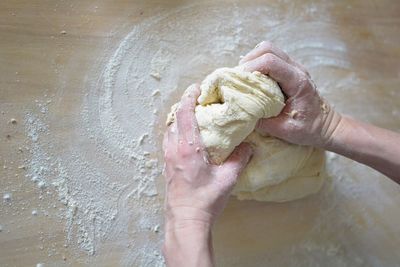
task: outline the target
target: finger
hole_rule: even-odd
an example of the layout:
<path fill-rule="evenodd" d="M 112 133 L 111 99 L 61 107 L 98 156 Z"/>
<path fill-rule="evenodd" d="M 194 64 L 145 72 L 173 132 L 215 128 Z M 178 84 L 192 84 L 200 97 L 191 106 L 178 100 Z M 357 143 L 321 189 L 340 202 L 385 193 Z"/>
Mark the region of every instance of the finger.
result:
<path fill-rule="evenodd" d="M 178 139 L 185 144 L 194 145 L 199 145 L 199 130 L 197 125 L 197 121 L 195 115 L 195 108 L 198 96 L 200 95 L 200 90 L 198 85 L 195 84 L 188 87 L 188 88 L 184 93 L 181 99 L 179 107 L 176 114 L 176 125 L 178 132 Z"/>
<path fill-rule="evenodd" d="M 250 159 L 253 153 L 252 147 L 247 143 L 241 143 L 232 153 L 222 165 L 218 169 L 218 173 L 217 177 L 222 177 L 219 179 L 222 179 L 221 183 L 225 185 L 228 189 L 232 189 L 241 173 L 246 166 Z"/>
<path fill-rule="evenodd" d="M 297 68 L 298 68 L 302 71 L 303 71 L 305 75 L 309 78 L 311 78 L 311 76 L 309 72 L 304 65 L 300 64 L 301 63 L 293 62 L 295 63 Z"/>
<path fill-rule="evenodd" d="M 178 140 L 176 123 L 174 123 L 176 120 L 176 118 L 174 118 L 171 124 L 168 126 L 164 135 L 163 141 L 163 145 L 164 151 L 167 144 L 172 142 L 177 143 Z M 174 111 L 170 111 L 175 113 L 174 114 L 173 116 L 176 117 L 176 110 Z"/>
<path fill-rule="evenodd" d="M 282 133 L 288 134 L 288 133 L 285 129 L 286 121 L 284 117 L 285 116 L 280 116 L 271 118 L 264 119 L 260 119 L 257 124 L 256 128 L 257 132 L 262 133 L 260 134 L 265 135 L 267 134 L 273 136 L 282 138 Z"/>
<path fill-rule="evenodd" d="M 248 53 L 239 61 L 239 65 L 243 64 L 248 61 L 252 60 L 263 55 L 263 54 L 270 53 L 275 55 L 285 61 L 289 63 L 290 58 L 289 57 L 286 53 L 277 47 L 272 44 L 271 42 L 267 41 L 263 41 L 260 43 L 253 49 Z"/>
<path fill-rule="evenodd" d="M 164 159 L 166 163 L 170 158 L 178 153 L 178 147 L 179 149 L 177 135 L 176 124 L 175 123 L 168 127 L 168 128 L 164 135 L 163 140 L 162 146 L 164 154 Z"/>
<path fill-rule="evenodd" d="M 284 108 L 278 116 L 269 118 L 261 119 L 257 122 L 256 127 L 256 131 L 263 135 L 269 135 L 277 137 L 289 141 L 290 137 L 294 132 L 295 127 L 294 120 L 299 117 L 299 113 L 292 107 L 291 103 L 292 99 L 289 98 L 286 102 L 287 103 Z"/>
<path fill-rule="evenodd" d="M 296 62 L 289 57 L 289 55 L 284 52 L 284 51 L 277 47 L 275 45 L 268 41 L 264 41 L 260 43 L 257 46 L 247 54 L 239 61 L 239 65 L 241 65 L 249 61 L 268 53 L 273 54 L 280 58 L 289 64 L 290 64 L 296 67 L 302 71 L 309 77 L 310 77 L 310 75 L 306 68 L 303 65 Z"/>
<path fill-rule="evenodd" d="M 169 130 L 167 129 L 168 130 L 164 133 L 163 137 L 162 146 L 164 153 L 166 152 L 168 145 L 169 140 L 168 139 Z"/>
<path fill-rule="evenodd" d="M 273 54 L 267 53 L 257 58 L 247 62 L 242 65 L 243 69 L 250 72 L 257 71 L 269 76 L 277 82 L 278 82 L 280 86 L 283 91 L 288 97 L 292 96 L 296 93 L 298 86 L 299 82 L 305 79 L 301 76 L 306 76 L 295 67 L 289 64 L 280 58 Z"/>

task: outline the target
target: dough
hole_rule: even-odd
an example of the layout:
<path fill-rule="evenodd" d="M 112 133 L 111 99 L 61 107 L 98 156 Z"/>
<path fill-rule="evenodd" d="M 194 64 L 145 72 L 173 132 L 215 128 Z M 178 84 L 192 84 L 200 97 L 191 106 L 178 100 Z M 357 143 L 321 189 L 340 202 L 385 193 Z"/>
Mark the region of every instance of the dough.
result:
<path fill-rule="evenodd" d="M 263 136 L 254 130 L 257 122 L 261 118 L 268 118 L 278 115 L 284 107 L 284 96 L 277 83 L 267 76 L 257 72 L 246 72 L 238 68 L 224 68 L 218 69 L 206 77 L 200 86 L 201 92 L 195 112 L 202 140 L 213 163 L 220 164 L 229 156 L 236 146 L 245 141 L 251 144 L 254 150 L 254 154 L 248 165 L 242 173 L 233 192 L 240 199 L 252 199 L 262 201 L 284 202 L 301 198 L 316 192 L 321 188 L 324 178 L 324 154 L 321 150 L 306 146 L 294 145 L 270 136 Z M 176 105 L 171 112 L 168 120 L 172 120 Z"/>
<path fill-rule="evenodd" d="M 260 118 L 266 118 L 278 115 L 284 106 L 284 97 L 277 83 L 266 76 L 258 72 L 252 73 L 230 68 L 222 68 L 215 70 L 211 75 L 207 76 L 200 86 L 201 94 L 198 99 L 199 106 L 196 106 L 195 113 L 198 123 L 202 139 L 213 163 L 218 164 L 222 163 L 231 153 L 254 129 L 257 122 Z"/>
<path fill-rule="evenodd" d="M 322 150 L 307 146 L 294 145 L 273 137 L 266 137 L 262 136 L 256 132 L 253 132 L 244 140 L 251 144 L 254 150 L 254 154 L 251 160 L 242 173 L 234 190 L 233 194 L 242 200 L 251 199 L 262 201 L 284 202 L 302 198 L 311 194 L 317 193 L 322 186 L 325 175 L 324 168 L 325 160 L 325 156 Z"/>

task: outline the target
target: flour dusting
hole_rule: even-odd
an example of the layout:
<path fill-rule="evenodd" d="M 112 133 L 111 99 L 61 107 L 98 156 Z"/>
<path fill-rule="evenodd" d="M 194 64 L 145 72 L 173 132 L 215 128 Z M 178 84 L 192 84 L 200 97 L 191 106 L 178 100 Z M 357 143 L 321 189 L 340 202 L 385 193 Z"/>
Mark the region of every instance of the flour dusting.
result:
<path fill-rule="evenodd" d="M 94 256 L 90 258 L 89 263 L 96 264 L 96 256 L 118 254 L 120 266 L 164 266 L 163 258 L 160 252 L 163 234 L 163 201 L 161 141 L 166 112 L 188 85 L 199 81 L 217 67 L 236 66 L 240 55 L 245 53 L 262 40 L 270 40 L 276 43 L 309 69 L 324 96 L 335 100 L 335 92 L 345 98 L 358 88 L 371 85 L 367 83 L 362 84 L 358 74 L 353 72 L 346 45 L 341 39 L 322 5 L 308 4 L 300 13 L 295 11 L 295 3 L 284 1 L 288 9 L 282 10 L 278 4 L 269 5 L 232 3 L 228 5 L 212 3 L 198 4 L 183 4 L 147 19 L 127 30 L 127 35 L 116 45 L 111 47 L 87 75 L 85 83 L 68 116 L 75 114 L 65 126 L 62 118 L 54 119 L 56 96 L 46 96 L 36 101 L 36 109 L 26 111 L 24 123 L 27 140 L 25 149 L 30 152 L 24 163 L 26 167 L 26 177 L 35 187 L 40 198 L 54 195 L 62 205 L 57 210 L 57 216 L 65 226 L 65 245 Z M 297 264 L 287 257 L 287 251 L 296 259 L 303 259 L 304 266 L 314 266 L 326 260 L 330 266 L 366 266 L 362 253 L 358 251 L 348 252 L 345 236 L 339 234 L 328 242 L 321 242 L 320 236 L 330 237 L 332 229 L 327 229 L 341 198 L 355 198 L 365 193 L 382 194 L 378 181 L 361 191 L 340 167 L 347 162 L 330 154 L 328 164 L 333 180 L 321 199 L 321 213 L 313 226 L 308 238 L 287 248 L 284 253 L 266 253 L 266 257 L 278 266 Z M 352 106 L 337 102 L 337 110 L 371 118 L 372 112 L 359 112 Z M 349 210 L 343 209 L 345 219 L 334 226 L 346 226 L 354 224 L 355 218 L 346 216 Z M 379 208 L 377 202 L 371 201 L 370 207 Z M 367 172 L 361 167 L 356 167 L 359 174 Z M 367 222 L 369 218 L 366 211 L 361 215 Z M 4 202 L 13 198 L 3 195 Z M 105 243 L 113 244 L 114 249 L 110 249 Z M 43 212 L 39 210 L 32 216 L 38 216 Z M 58 135 L 53 132 L 54 127 L 58 127 Z M 332 197 L 333 192 L 341 192 L 336 197 Z M 383 198 L 389 205 L 392 200 Z"/>

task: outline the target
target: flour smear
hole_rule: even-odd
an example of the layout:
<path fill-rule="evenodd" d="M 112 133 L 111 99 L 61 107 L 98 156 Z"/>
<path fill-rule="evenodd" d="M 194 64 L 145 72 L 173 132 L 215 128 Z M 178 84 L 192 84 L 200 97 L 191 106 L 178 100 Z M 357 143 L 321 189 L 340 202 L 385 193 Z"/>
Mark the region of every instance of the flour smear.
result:
<path fill-rule="evenodd" d="M 66 230 L 66 244 L 92 255 L 105 255 L 115 250 L 103 246 L 104 242 L 111 242 L 120 256 L 120 266 L 164 266 L 160 249 L 162 238 L 162 204 L 163 200 L 162 177 L 161 139 L 166 113 L 171 105 L 189 84 L 198 82 L 215 68 L 236 65 L 240 56 L 262 40 L 272 40 L 309 68 L 323 95 L 334 98 L 335 92 L 343 94 L 344 88 L 359 88 L 361 82 L 348 60 L 346 44 L 340 38 L 323 5 L 307 4 L 300 11 L 293 2 L 286 3 L 245 5 L 233 2 L 226 4 L 188 4 L 175 7 L 149 18 L 133 26 L 131 30 L 112 52 L 105 55 L 87 76 L 87 80 L 81 91 L 82 104 L 78 107 L 69 130 L 62 136 L 53 134 L 52 129 L 60 124 L 52 115 L 51 102 L 54 96 L 44 97 L 37 102 L 40 112 L 27 111 L 25 121 L 25 126 L 31 157 L 27 159 L 27 178 L 40 187 L 43 192 L 56 192 L 59 200 L 65 206 L 58 211 Z M 306 240 L 290 248 L 293 256 L 303 258 L 303 262 L 310 266 L 319 260 L 327 258 L 329 263 L 338 263 L 332 259 L 339 259 L 343 266 L 364 266 L 365 262 L 357 253 L 344 253 L 344 247 L 338 239 L 322 246 L 315 240 Z M 346 174 L 340 174 L 341 179 L 334 179 L 330 184 L 342 193 L 339 197 L 350 196 L 360 193 L 356 186 L 345 187 Z M 338 174 L 343 160 L 330 155 L 328 165 L 332 173 Z M 284 253 L 270 256 L 275 264 L 291 264 Z M 327 217 L 314 226 L 314 236 L 320 233 L 321 224 L 328 223 L 331 218 L 327 211 Z M 333 203 L 323 203 L 327 210 L 337 207 L 336 199 L 332 197 Z M 381 194 L 376 184 L 367 188 L 371 193 Z M 348 111 L 345 104 L 336 106 L 340 111 Z M 368 112 L 360 115 L 368 117 Z"/>

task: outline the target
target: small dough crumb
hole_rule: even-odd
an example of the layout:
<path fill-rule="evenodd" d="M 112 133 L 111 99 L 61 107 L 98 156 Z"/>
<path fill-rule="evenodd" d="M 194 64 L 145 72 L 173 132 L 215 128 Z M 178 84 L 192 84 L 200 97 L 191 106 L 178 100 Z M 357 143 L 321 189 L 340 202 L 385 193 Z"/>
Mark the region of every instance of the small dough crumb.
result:
<path fill-rule="evenodd" d="M 326 114 L 329 112 L 329 106 L 324 102 L 322 102 L 321 107 L 323 113 Z"/>
<path fill-rule="evenodd" d="M 5 193 L 3 196 L 3 200 L 9 202 L 11 201 L 11 194 L 9 193 Z"/>
<path fill-rule="evenodd" d="M 161 81 L 161 74 L 157 72 L 154 72 L 150 73 L 150 76 L 159 81 L 160 79 Z"/>
<path fill-rule="evenodd" d="M 297 116 L 299 112 L 297 110 L 293 110 L 290 112 L 286 114 L 291 118 L 295 119 Z"/>

